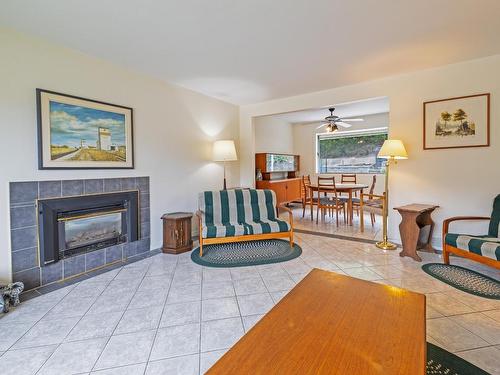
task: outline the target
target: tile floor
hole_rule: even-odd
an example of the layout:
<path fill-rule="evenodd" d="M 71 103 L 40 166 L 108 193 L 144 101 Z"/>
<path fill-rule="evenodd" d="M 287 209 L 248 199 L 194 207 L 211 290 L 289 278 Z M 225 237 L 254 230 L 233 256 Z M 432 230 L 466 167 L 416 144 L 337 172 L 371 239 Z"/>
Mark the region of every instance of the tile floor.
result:
<path fill-rule="evenodd" d="M 370 240 L 380 240 L 382 237 L 382 217 L 376 214 L 376 220 L 374 226 L 371 225 L 370 217 L 369 214 L 365 214 L 365 230 L 362 234 L 359 229 L 360 218 L 354 212 L 353 219 L 353 225 L 350 226 L 343 222 L 343 218 L 340 218 L 338 228 L 333 214 L 332 217 L 326 216 L 316 224 L 316 209 L 313 215 L 314 220 L 311 221 L 310 211 L 306 210 L 304 218 L 302 215 L 302 209 L 299 204 L 293 204 L 292 208 L 294 215 L 294 228 L 299 229 L 316 232 L 331 233 L 341 237 L 352 237 Z M 281 216 L 285 217 L 287 216 L 282 214 Z"/>
<path fill-rule="evenodd" d="M 428 340 L 495 374 L 500 374 L 500 301 L 480 298 L 456 290 L 430 277 L 419 269 L 421 265 L 408 258 L 400 258 L 396 252 L 382 252 L 371 244 L 307 234 L 297 234 L 297 242 L 304 248 L 301 257 L 285 263 L 244 268 L 222 269 L 205 268 L 192 263 L 188 253 L 178 256 L 160 254 L 29 300 L 0 319 L 0 357 L 3 375 L 44 374 L 126 374 L 202 374 L 314 267 L 386 284 L 399 286 L 427 294 L 428 313 Z M 423 254 L 425 262 L 440 261 L 438 254 Z M 498 278 L 499 273 L 475 264 L 475 268 Z"/>

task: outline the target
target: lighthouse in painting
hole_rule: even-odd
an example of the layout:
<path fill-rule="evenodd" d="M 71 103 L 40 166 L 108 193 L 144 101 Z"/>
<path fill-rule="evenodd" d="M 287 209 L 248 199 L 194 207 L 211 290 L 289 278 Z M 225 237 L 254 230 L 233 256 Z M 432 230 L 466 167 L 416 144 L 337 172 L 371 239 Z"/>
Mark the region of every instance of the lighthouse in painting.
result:
<path fill-rule="evenodd" d="M 110 151 L 111 149 L 111 134 L 108 128 L 98 127 L 98 131 L 97 150 Z"/>

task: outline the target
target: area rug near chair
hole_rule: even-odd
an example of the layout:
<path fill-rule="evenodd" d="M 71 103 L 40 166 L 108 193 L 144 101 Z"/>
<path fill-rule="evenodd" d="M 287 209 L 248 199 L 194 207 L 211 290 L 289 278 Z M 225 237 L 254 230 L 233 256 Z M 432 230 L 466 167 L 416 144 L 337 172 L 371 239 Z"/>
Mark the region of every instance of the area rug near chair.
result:
<path fill-rule="evenodd" d="M 489 373 L 481 369 L 450 352 L 430 343 L 427 343 L 427 360 L 426 371 L 427 375 L 489 375 Z"/>
<path fill-rule="evenodd" d="M 430 275 L 447 284 L 465 292 L 478 296 L 491 299 L 500 299 L 500 283 L 499 281 L 477 272 L 458 266 L 436 263 L 430 263 L 422 266 L 423 270 Z"/>
<path fill-rule="evenodd" d="M 220 244 L 203 245 L 203 257 L 199 256 L 199 248 L 194 249 L 191 254 L 191 259 L 196 263 L 204 266 L 213 267 L 240 267 L 284 262 L 299 257 L 302 252 L 301 247 L 295 243 L 292 249 L 288 241 L 277 239 L 272 239 L 268 240 L 261 240 Z"/>

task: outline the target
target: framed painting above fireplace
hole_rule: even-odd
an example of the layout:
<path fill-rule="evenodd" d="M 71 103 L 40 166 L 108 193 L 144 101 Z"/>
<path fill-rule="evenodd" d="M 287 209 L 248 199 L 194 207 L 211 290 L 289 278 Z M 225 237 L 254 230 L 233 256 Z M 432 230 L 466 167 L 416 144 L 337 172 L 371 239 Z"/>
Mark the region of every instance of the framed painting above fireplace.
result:
<path fill-rule="evenodd" d="M 39 160 L 39 169 L 134 169 L 133 150 L 133 112 L 132 108 L 45 90 L 37 89 L 38 144 Z"/>

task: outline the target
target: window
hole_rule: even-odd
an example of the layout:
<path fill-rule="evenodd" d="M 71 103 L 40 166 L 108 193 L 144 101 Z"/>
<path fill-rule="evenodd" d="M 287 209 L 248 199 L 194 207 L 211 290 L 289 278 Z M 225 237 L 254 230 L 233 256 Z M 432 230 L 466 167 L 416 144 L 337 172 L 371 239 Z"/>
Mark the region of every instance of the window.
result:
<path fill-rule="evenodd" d="M 387 128 L 379 128 L 370 130 L 337 132 L 332 134 L 317 134 L 317 173 L 385 173 L 385 160 L 376 157 L 383 143 L 387 138 Z"/>

